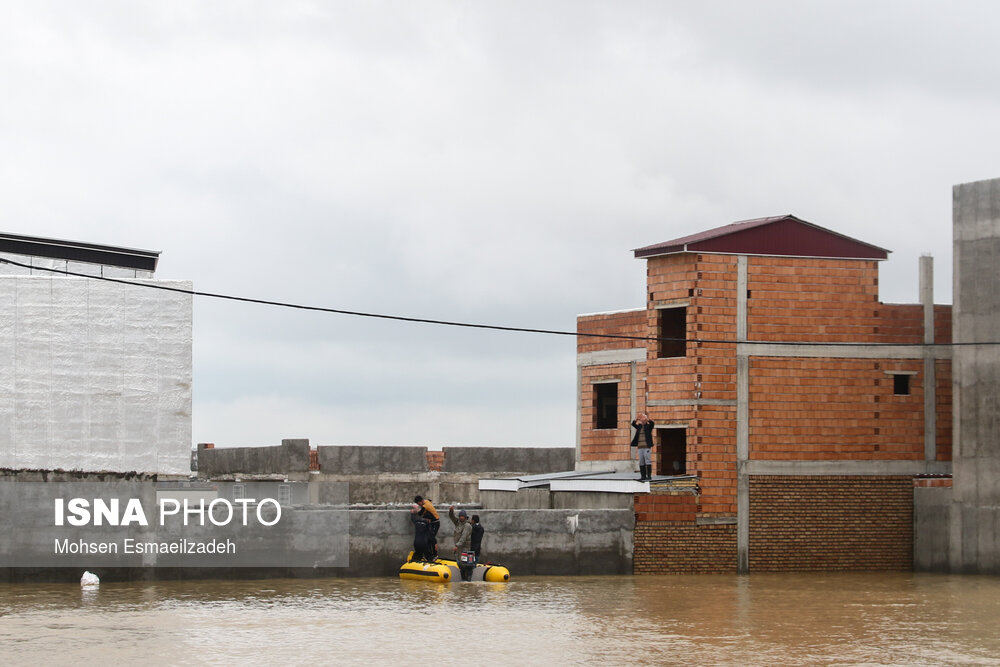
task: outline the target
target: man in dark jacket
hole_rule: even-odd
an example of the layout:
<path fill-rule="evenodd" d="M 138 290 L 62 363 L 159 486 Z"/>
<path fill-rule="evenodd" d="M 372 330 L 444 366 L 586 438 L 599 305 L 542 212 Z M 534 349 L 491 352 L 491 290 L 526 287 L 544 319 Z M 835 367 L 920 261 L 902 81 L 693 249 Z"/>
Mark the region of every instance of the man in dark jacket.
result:
<path fill-rule="evenodd" d="M 430 500 L 426 499 L 419 495 L 414 497 L 414 502 L 417 506 L 419 515 L 428 521 L 430 530 L 429 545 L 430 550 L 437 558 L 437 541 L 436 537 L 440 526 L 440 516 Z"/>
<path fill-rule="evenodd" d="M 484 533 L 484 529 L 480 523 L 480 518 L 478 514 L 472 514 L 471 519 L 472 524 L 471 535 L 470 548 L 476 555 L 477 563 L 481 562 L 481 546 Z"/>
<path fill-rule="evenodd" d="M 413 555 L 412 560 L 417 560 L 434 561 L 434 555 L 431 541 L 432 537 L 431 533 L 430 522 L 418 513 L 417 507 L 415 504 L 411 511 L 411 519 L 414 525 Z"/>
<path fill-rule="evenodd" d="M 652 434 L 655 423 L 648 416 L 645 412 L 637 414 L 637 418 L 630 423 L 636 430 L 631 442 L 631 446 L 637 447 L 638 451 L 639 464 L 641 476 L 639 481 L 647 481 L 651 480 L 651 450 L 653 446 L 653 439 Z"/>

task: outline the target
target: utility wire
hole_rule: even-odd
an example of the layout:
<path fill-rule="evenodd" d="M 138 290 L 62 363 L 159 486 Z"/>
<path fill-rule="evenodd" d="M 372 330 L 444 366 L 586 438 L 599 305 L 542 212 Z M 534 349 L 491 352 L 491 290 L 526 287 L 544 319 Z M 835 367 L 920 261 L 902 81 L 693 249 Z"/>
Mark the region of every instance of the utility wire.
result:
<path fill-rule="evenodd" d="M 580 337 L 618 339 L 640 341 L 708 343 L 716 344 L 761 343 L 769 345 L 810 346 L 877 347 L 881 346 L 922 348 L 927 347 L 970 345 L 996 345 L 1000 342 L 966 343 L 889 343 L 789 341 L 742 341 L 715 339 L 697 339 L 605 334 L 483 324 L 363 312 L 259 299 L 177 288 L 155 283 L 133 281 L 92 275 L 61 269 L 33 266 L 1 257 L 0 262 L 34 271 L 40 270 L 65 275 L 101 281 L 179 293 L 187 295 L 286 308 L 351 316 L 436 325 L 502 331 Z"/>

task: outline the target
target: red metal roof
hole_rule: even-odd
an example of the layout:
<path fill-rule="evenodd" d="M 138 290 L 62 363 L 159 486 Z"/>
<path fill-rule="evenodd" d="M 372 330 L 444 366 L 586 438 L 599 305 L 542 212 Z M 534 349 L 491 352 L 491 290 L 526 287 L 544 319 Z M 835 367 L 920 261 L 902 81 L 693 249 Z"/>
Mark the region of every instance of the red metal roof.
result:
<path fill-rule="evenodd" d="M 763 255 L 884 260 L 890 251 L 837 233 L 789 215 L 784 215 L 742 221 L 701 232 L 696 234 L 633 250 L 635 258 L 645 258 L 669 254 L 692 252 Z"/>

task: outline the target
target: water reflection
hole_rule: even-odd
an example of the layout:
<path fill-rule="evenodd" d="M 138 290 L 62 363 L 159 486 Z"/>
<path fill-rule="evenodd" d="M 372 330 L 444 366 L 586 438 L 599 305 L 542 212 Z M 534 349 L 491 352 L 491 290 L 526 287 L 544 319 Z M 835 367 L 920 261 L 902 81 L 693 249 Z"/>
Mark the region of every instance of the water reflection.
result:
<path fill-rule="evenodd" d="M 933 575 L 762 575 L 746 577 L 722 576 L 521 578 L 504 585 L 481 582 L 445 584 L 389 579 L 358 579 L 104 583 L 97 591 L 59 584 L 0 586 L 0 640 L 7 662 L 84 665 L 112 661 L 141 661 L 153 664 L 265 664 L 280 660 L 300 664 L 353 664 L 422 662 L 508 664 L 797 664 L 1000 664 L 1000 578 Z M 469 660 L 458 660 L 451 640 L 459 632 L 474 640 Z"/>

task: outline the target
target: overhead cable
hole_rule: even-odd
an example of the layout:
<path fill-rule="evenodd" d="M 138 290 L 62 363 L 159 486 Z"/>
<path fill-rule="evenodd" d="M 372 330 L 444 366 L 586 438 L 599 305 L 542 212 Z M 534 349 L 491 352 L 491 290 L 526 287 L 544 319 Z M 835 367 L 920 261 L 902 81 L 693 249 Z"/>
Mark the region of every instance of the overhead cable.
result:
<path fill-rule="evenodd" d="M 86 274 L 62 269 L 33 266 L 5 258 L 0 258 L 0 262 L 34 271 L 40 270 L 65 275 L 144 288 L 173 292 L 194 296 L 285 308 L 350 316 L 445 326 L 525 333 L 594 338 L 620 339 L 639 341 L 703 343 L 718 344 L 751 343 L 774 345 L 797 346 L 842 346 L 877 347 L 882 346 L 919 348 L 941 346 L 976 345 L 995 345 L 1000 343 L 995 341 L 980 343 L 882 343 L 860 342 L 776 341 L 743 341 L 716 339 L 695 339 L 565 331 L 548 329 L 496 325 L 364 312 L 229 295 L 185 289 L 149 282 L 144 282 Z"/>

